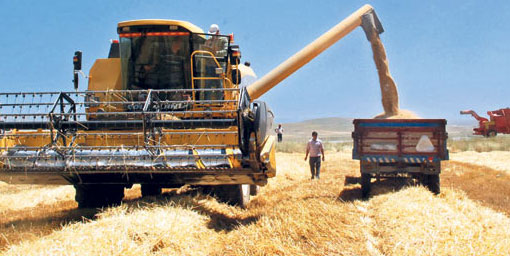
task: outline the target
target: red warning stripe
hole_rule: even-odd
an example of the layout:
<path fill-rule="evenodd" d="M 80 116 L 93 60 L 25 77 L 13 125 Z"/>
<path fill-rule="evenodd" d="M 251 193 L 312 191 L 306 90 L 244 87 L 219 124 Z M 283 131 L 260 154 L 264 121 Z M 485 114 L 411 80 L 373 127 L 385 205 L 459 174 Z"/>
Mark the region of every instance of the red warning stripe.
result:
<path fill-rule="evenodd" d="M 144 34 L 146 36 L 187 36 L 191 33 L 187 32 L 149 32 Z M 121 38 L 125 38 L 140 37 L 142 36 L 142 33 L 121 33 L 123 34 L 119 34 L 120 39 Z"/>
<path fill-rule="evenodd" d="M 119 34 L 119 37 L 122 38 L 138 37 L 139 37 L 143 34 L 141 33 L 122 33 L 124 34 Z"/>

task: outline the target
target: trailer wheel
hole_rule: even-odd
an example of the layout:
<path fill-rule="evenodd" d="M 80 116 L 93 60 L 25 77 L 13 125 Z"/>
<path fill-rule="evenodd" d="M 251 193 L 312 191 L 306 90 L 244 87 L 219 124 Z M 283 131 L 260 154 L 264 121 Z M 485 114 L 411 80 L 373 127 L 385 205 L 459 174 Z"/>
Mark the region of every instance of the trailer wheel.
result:
<path fill-rule="evenodd" d="M 250 185 L 250 194 L 251 196 L 255 196 L 259 193 L 260 187 L 257 185 Z"/>
<path fill-rule="evenodd" d="M 115 185 L 107 184 L 109 185 L 97 184 L 91 184 L 89 185 L 75 185 L 76 194 L 75 199 L 78 204 L 78 208 L 98 208 L 108 206 L 114 206 L 120 204 L 124 196 L 124 185 Z"/>
<path fill-rule="evenodd" d="M 426 185 L 429 190 L 436 195 L 440 193 L 440 178 L 439 174 L 435 174 L 431 175 L 426 175 Z"/>
<path fill-rule="evenodd" d="M 371 189 L 371 178 L 372 178 L 371 174 L 363 173 L 361 175 L 361 194 L 363 199 L 367 199 L 369 196 Z"/>
<path fill-rule="evenodd" d="M 162 189 L 161 186 L 152 184 L 141 184 L 141 191 L 142 197 L 152 196 L 156 196 L 161 194 L 162 193 Z"/>

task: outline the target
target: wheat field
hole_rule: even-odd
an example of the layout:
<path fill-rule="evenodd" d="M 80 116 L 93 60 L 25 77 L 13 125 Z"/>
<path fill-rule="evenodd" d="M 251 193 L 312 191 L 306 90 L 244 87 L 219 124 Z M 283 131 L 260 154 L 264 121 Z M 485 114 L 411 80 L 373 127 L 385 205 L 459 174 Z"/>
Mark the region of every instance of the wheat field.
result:
<path fill-rule="evenodd" d="M 80 210 L 73 200 L 74 191 L 71 186 L 0 185 L 0 252 L 5 255 L 508 255 L 510 251 L 510 187 L 510 178 L 506 172 L 479 165 L 453 161 L 443 164 L 442 193 L 436 196 L 409 181 L 382 180 L 375 183 L 371 198 L 366 201 L 360 200 L 360 187 L 355 181 L 359 174 L 359 163 L 352 160 L 349 151 L 327 152 L 320 180 L 310 180 L 303 154 L 293 153 L 278 153 L 278 174 L 252 200 L 246 210 L 216 202 L 214 198 L 187 187 L 176 190 L 166 190 L 162 196 L 141 199 L 139 187 L 128 190 L 123 204 L 116 208 Z"/>

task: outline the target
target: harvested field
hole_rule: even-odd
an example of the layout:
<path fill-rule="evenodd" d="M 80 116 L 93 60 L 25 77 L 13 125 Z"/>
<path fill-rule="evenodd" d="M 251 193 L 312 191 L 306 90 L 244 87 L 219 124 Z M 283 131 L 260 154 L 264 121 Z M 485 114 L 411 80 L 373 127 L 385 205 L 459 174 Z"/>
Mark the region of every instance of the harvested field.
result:
<path fill-rule="evenodd" d="M 510 193 L 496 184 L 493 176 L 482 177 L 481 181 L 489 184 L 481 189 L 477 182 L 473 183 L 473 174 L 483 171 L 494 174 L 502 172 L 453 161 L 444 165 L 442 194 L 436 197 L 422 187 L 407 187 L 408 181 L 383 181 L 375 183 L 372 198 L 367 201 L 359 200 L 360 186 L 352 181 L 359 176 L 358 162 L 351 160 L 350 151 L 327 153 L 320 181 L 311 181 L 302 154 L 292 153 L 278 153 L 278 173 L 245 210 L 218 203 L 213 197 L 202 195 L 193 189 L 167 190 L 163 196 L 140 199 L 139 186 L 129 190 L 122 206 L 100 210 L 79 210 L 72 199 L 74 194 L 71 186 L 55 187 L 33 186 L 24 201 L 39 201 L 34 207 L 3 204 L 0 210 L 0 246 L 6 255 L 70 254 L 83 255 L 258 255 L 268 254 L 291 255 L 505 255 L 510 251 L 510 213 L 508 200 L 506 206 L 499 202 Z M 0 184 L 2 195 L 10 191 L 7 197 L 26 192 L 27 187 Z M 54 190 L 62 192 L 53 200 L 39 199 Z M 499 198 L 485 199 L 480 197 L 498 194 Z M 507 176 L 497 182 L 509 182 Z M 475 197 L 482 190 L 488 192 Z"/>
<path fill-rule="evenodd" d="M 475 137 L 470 136 L 465 138 L 461 138 L 455 139 L 453 136 L 448 142 L 450 152 L 454 152 L 454 153 L 470 151 L 479 152 L 507 151 L 510 151 L 510 136 L 506 135 L 498 135 L 497 137 L 487 138 L 479 136 Z M 470 154 L 477 155 L 472 153 L 465 153 Z M 469 135 L 471 132 L 469 130 Z"/>
<path fill-rule="evenodd" d="M 510 174 L 510 167 L 509 163 L 510 155 L 510 151 L 501 151 L 481 152 L 468 151 L 455 153 L 450 154 L 450 159 L 454 161 L 468 163 L 480 166 L 490 167 L 492 169 L 500 171 L 504 171 Z"/>
<path fill-rule="evenodd" d="M 0 181 L 0 213 L 6 209 L 13 210 L 21 210 L 38 206 L 55 204 L 60 201 L 74 200 L 74 188 L 71 186 L 54 186 L 32 185 L 22 185 L 12 186 Z M 31 200 L 26 200 L 28 198 Z"/>
<path fill-rule="evenodd" d="M 444 165 L 442 175 L 441 173 L 442 185 L 444 187 L 453 188 L 461 190 L 470 198 L 477 201 L 483 205 L 491 208 L 497 211 L 505 213 L 510 217 L 510 175 L 506 172 L 499 171 L 485 166 L 453 161 L 449 161 Z"/>

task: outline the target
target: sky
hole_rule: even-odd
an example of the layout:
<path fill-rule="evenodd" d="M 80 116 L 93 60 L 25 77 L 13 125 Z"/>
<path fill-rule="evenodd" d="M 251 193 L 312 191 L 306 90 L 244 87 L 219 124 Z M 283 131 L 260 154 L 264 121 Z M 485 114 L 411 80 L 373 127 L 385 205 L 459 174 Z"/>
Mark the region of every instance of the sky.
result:
<path fill-rule="evenodd" d="M 117 38 L 116 27 L 118 22 L 136 19 L 173 19 L 189 21 L 206 31 L 211 23 L 219 24 L 222 34 L 234 33 L 235 42 L 240 45 L 244 61 L 250 61 L 259 78 L 366 3 L 373 5 L 386 31 L 380 36 L 386 48 L 391 72 L 398 86 L 401 108 L 410 110 L 425 118 L 445 118 L 452 121 L 468 120 L 472 117 L 458 115 L 460 110 L 473 109 L 483 116 L 488 111 L 510 106 L 510 1 L 477 1 L 473 0 L 453 1 L 436 0 L 432 1 L 349 1 L 345 0 L 289 1 L 199 1 L 151 0 L 137 1 L 30 1 L 0 0 L 0 16 L 2 20 L 2 33 L 0 37 L 0 91 L 8 92 L 29 91 L 72 91 L 72 56 L 77 49 L 83 51 L 83 69 L 87 74 L 95 59 L 107 57 L 110 41 Z M 370 118 L 382 112 L 379 84 L 370 46 L 361 28 L 358 28 L 264 95 L 261 99 L 268 102 L 276 116 L 276 122 L 291 122 L 324 117 Z M 80 90 L 86 90 L 86 83 L 82 81 Z"/>

